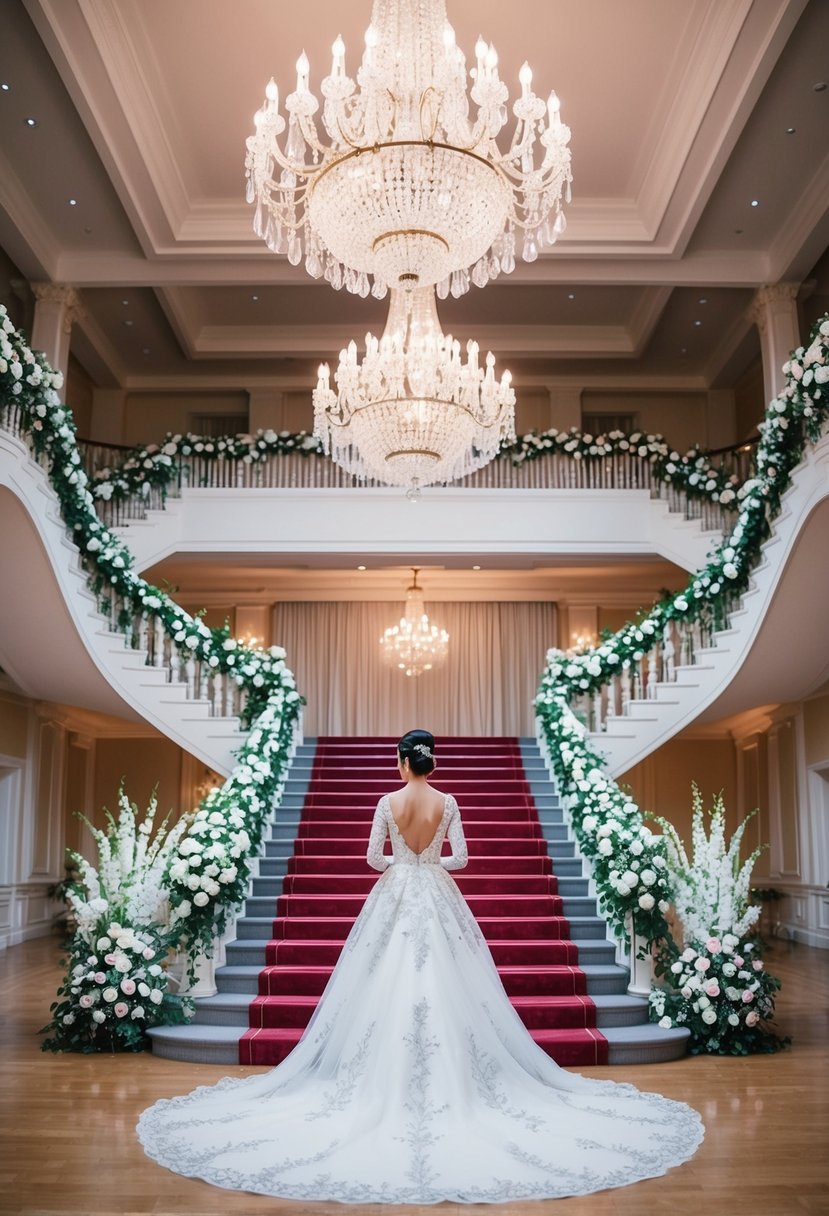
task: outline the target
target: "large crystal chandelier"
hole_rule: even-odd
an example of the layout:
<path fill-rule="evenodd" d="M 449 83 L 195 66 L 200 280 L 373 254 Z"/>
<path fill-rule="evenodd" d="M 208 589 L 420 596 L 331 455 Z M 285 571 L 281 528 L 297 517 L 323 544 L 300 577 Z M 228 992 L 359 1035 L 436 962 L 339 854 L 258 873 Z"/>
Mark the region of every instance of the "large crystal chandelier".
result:
<path fill-rule="evenodd" d="M 447 653 L 449 634 L 431 623 L 425 611 L 422 591 L 417 582 L 418 568 L 413 568 L 413 582 L 407 590 L 404 614 L 399 623 L 386 630 L 380 640 L 384 660 L 390 665 L 400 669 L 408 678 L 416 677 L 443 662 Z"/>
<path fill-rule="evenodd" d="M 526 62 L 519 72 L 521 92 L 511 106 L 515 121 L 510 137 L 501 138 L 508 123 L 508 90 L 498 75 L 498 58 L 493 45 L 478 40 L 468 96 L 466 62 L 447 18 L 445 0 L 375 0 L 356 82 L 346 74 L 344 45 L 340 37 L 333 43 L 331 72 L 321 82 L 322 107 L 309 88 L 309 62 L 303 51 L 297 63 L 297 85 L 284 102 L 287 119 L 280 113 L 278 88 L 272 78 L 247 146 L 248 201 L 256 204 L 254 228 L 274 252 L 285 253 L 293 266 L 304 258 L 308 273 L 359 294 L 383 297 L 387 288 L 436 285 L 439 298 L 468 291 L 470 279 L 479 286 L 514 268 L 517 243 L 524 260 L 531 262 L 565 230 L 562 201 L 570 199 L 570 131 L 561 121 L 554 91 L 546 103 L 532 91 L 532 71 Z"/>
<path fill-rule="evenodd" d="M 493 354 L 487 353 L 484 367 L 479 364 L 477 343 L 469 341 L 463 358 L 459 341 L 441 332 L 433 286 L 410 291 L 392 290 L 387 326 L 380 340 L 368 333 L 365 356 L 359 361 L 355 342 L 341 351 L 335 377 L 337 392 L 331 388 L 329 366 L 322 363 L 314 395 L 315 433 L 335 462 L 359 477 L 408 487 L 414 495 L 423 486 L 464 476 L 492 460 L 503 442 L 514 442 L 514 392 L 509 371 L 496 380 Z"/>

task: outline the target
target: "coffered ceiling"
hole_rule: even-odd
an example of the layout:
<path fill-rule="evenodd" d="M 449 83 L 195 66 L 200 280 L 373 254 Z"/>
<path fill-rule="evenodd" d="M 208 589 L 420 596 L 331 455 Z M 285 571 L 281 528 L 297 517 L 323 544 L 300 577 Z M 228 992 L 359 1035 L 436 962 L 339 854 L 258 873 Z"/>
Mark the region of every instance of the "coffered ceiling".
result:
<path fill-rule="evenodd" d="M 825 0 L 518 0 L 512 4 L 448 0 L 448 11 L 468 60 L 479 32 L 496 44 L 502 76 L 514 94 L 520 63 L 530 60 L 539 93 L 555 86 L 572 133 L 574 193 L 566 232 L 554 249 L 489 286 L 439 306 L 444 330 L 476 338 L 513 369 L 517 382 L 607 382 L 698 388 L 733 382 L 758 350 L 746 313 L 754 288 L 767 282 L 812 280 L 813 301 L 827 291 L 822 258 L 829 242 L 829 7 Z M 292 86 L 295 60 L 303 48 L 311 60 L 313 89 L 328 70 L 332 39 L 341 32 L 353 72 L 370 14 L 369 0 L 304 0 L 300 5 L 254 0 L 0 0 L 0 174 L 0 245 L 25 279 L 70 283 L 79 289 L 85 310 L 72 349 L 98 384 L 142 388 L 244 387 L 263 383 L 312 386 L 315 364 L 384 322 L 385 304 L 336 292 L 270 253 L 252 232 L 243 179 L 244 142 L 270 76 Z"/>

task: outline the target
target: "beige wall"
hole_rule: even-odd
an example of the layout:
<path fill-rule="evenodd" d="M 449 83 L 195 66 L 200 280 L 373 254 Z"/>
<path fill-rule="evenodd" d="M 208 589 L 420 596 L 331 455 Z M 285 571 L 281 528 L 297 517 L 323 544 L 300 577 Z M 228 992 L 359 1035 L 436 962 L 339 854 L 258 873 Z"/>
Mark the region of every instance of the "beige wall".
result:
<path fill-rule="evenodd" d="M 680 736 L 668 742 L 650 756 L 620 777 L 619 782 L 624 787 L 629 787 L 641 809 L 665 817 L 673 824 L 685 842 L 689 845 L 692 810 L 692 782 L 696 781 L 701 790 L 706 807 L 710 806 L 715 795 L 722 789 L 728 816 L 729 828 L 733 831 L 742 816 L 738 801 L 737 766 L 734 742 L 730 737 L 719 739 L 684 739 Z"/>
<path fill-rule="evenodd" d="M 102 808 L 107 807 L 114 812 L 117 805 L 118 790 L 122 780 L 129 800 L 136 803 L 140 811 L 146 808 L 153 788 L 157 785 L 159 810 L 162 817 L 172 808 L 176 818 L 181 806 L 182 750 L 166 738 L 153 738 L 99 739 L 96 744 L 94 792 L 95 823 L 102 823 Z"/>
<path fill-rule="evenodd" d="M 129 445 L 157 442 L 168 432 L 183 432 L 189 430 L 191 415 L 212 413 L 221 415 L 248 414 L 248 395 L 244 392 L 227 392 L 214 394 L 192 393 L 140 393 L 128 393 L 125 409 L 124 429 L 122 442 Z"/>
<path fill-rule="evenodd" d="M 708 428 L 708 400 L 706 392 L 688 393 L 660 393 L 622 392 L 585 390 L 582 395 L 582 410 L 583 414 L 604 413 L 613 415 L 630 414 L 638 415 L 638 427 L 645 432 L 663 434 L 680 452 L 697 443 L 704 446 L 709 443 Z"/>
<path fill-rule="evenodd" d="M 736 427 L 737 431 L 735 439 L 738 442 L 756 433 L 757 427 L 764 417 L 766 403 L 764 399 L 765 393 L 762 361 L 758 359 L 744 374 L 735 386 Z"/>
<path fill-rule="evenodd" d="M 23 698 L 10 693 L 0 693 L 0 753 L 15 757 L 25 758 L 27 753 L 27 743 L 29 712 L 32 703 Z"/>
<path fill-rule="evenodd" d="M 65 400 L 72 410 L 79 435 L 83 438 L 89 438 L 91 434 L 91 426 L 94 384 L 91 379 L 75 358 L 70 355 L 68 365 L 65 393 Z"/>
<path fill-rule="evenodd" d="M 807 766 L 829 761 L 829 694 L 804 702 L 803 706 L 805 759 Z"/>

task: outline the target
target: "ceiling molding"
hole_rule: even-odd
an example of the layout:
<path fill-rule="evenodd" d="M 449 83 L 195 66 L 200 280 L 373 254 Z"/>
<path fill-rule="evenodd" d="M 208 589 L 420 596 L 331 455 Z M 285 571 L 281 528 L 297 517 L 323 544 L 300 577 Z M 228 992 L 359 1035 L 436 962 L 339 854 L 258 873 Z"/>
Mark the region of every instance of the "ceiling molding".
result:
<path fill-rule="evenodd" d="M 43 281 L 56 281 L 56 272 L 59 264 L 60 250 L 49 227 L 41 221 L 37 207 L 24 188 L 11 164 L 0 150 L 0 209 L 6 212 L 15 230 L 6 244 L 7 251 L 14 259 L 20 270 L 31 279 L 34 274 L 41 276 Z"/>
<path fill-rule="evenodd" d="M 789 280 L 793 276 L 798 281 L 808 274 L 824 249 L 829 238 L 829 153 L 827 153 L 810 182 L 796 193 L 791 213 L 768 252 L 769 283 Z"/>
<path fill-rule="evenodd" d="M 641 357 L 647 346 L 673 292 L 673 288 L 668 286 L 643 290 L 631 314 L 628 326 L 632 354 L 636 357 Z"/>

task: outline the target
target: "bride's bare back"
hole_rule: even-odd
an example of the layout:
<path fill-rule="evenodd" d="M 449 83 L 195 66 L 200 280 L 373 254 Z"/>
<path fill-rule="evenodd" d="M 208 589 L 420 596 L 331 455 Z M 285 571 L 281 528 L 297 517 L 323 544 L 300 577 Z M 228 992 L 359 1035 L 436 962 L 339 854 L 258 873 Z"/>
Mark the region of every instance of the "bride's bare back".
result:
<path fill-rule="evenodd" d="M 412 780 L 402 789 L 395 792 L 389 796 L 389 805 L 394 819 L 400 833 L 409 849 L 416 854 L 421 852 L 432 842 L 444 812 L 446 796 L 422 781 Z"/>

